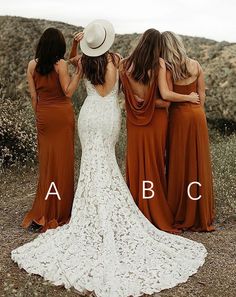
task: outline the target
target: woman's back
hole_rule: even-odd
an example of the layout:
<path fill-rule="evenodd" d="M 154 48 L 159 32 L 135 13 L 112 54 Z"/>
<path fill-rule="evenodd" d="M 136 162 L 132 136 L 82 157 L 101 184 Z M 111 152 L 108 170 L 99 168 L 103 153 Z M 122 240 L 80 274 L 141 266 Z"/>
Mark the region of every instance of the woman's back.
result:
<path fill-rule="evenodd" d="M 196 81 L 199 75 L 200 70 L 200 66 L 198 62 L 197 61 L 192 59 L 188 59 L 186 63 L 187 63 L 188 73 L 189 71 L 190 76 L 186 78 L 181 80 L 175 81 L 175 85 L 189 85 Z"/>
<path fill-rule="evenodd" d="M 198 81 L 198 77 L 200 73 L 199 63 L 197 61 L 190 59 L 189 59 L 187 63 L 187 67 L 190 74 L 190 76 L 184 79 L 176 81 L 173 84 L 173 91 L 177 93 L 184 94 L 189 94 L 192 92 L 197 92 Z"/>
<path fill-rule="evenodd" d="M 150 93 L 150 89 L 153 84 L 154 83 L 155 83 L 154 79 L 151 79 L 150 77 L 150 82 L 146 84 L 145 84 L 140 81 L 135 80 L 132 75 L 132 65 L 129 69 L 125 69 L 125 64 L 126 60 L 123 60 L 122 62 L 121 69 L 123 69 L 124 70 L 129 82 L 129 83 L 134 95 L 138 96 L 140 98 L 146 98 L 148 97 Z M 156 86 L 156 98 L 160 98 L 160 95 L 159 90 L 157 84 Z"/>
<path fill-rule="evenodd" d="M 85 83 L 87 94 L 87 96 L 80 111 L 78 122 L 80 140 L 85 152 L 85 146 L 89 144 L 88 153 L 92 147 L 101 151 L 104 145 L 104 150 L 114 149 L 113 148 L 118 138 L 120 127 L 121 115 L 118 100 L 118 71 L 116 65 L 109 61 L 105 69 L 104 84 L 96 85 L 92 83 L 91 79 L 85 76 Z M 109 154 L 106 150 L 105 155 Z"/>
<path fill-rule="evenodd" d="M 60 82 L 59 75 L 57 71 L 57 65 L 55 65 L 52 71 L 45 75 L 40 74 L 36 69 L 36 61 L 35 64 L 33 73 L 33 77 L 38 98 L 38 103 L 43 102 L 50 100 L 50 101 L 54 99 L 64 98 L 66 97 L 62 89 Z"/>
<path fill-rule="evenodd" d="M 114 54 L 114 59 L 109 55 L 107 58 L 107 65 L 105 71 L 105 76 L 104 83 L 95 85 L 85 76 L 85 79 L 90 82 L 90 83 L 96 91 L 97 94 L 101 97 L 105 97 L 109 95 L 115 87 L 116 84 L 118 80 L 118 66 L 120 58 L 119 57 L 117 54 Z"/>
<path fill-rule="evenodd" d="M 195 79 L 195 80 L 188 84 L 182 85 L 178 84 L 174 84 L 173 87 L 173 91 L 180 94 L 185 94 L 187 95 L 193 92 L 197 92 L 197 79 Z M 191 102 L 190 104 L 192 104 Z"/>
<path fill-rule="evenodd" d="M 172 80 L 173 91 L 180 94 L 187 95 L 193 93 L 191 92 L 198 93 L 198 78 L 200 74 L 200 66 L 198 62 L 194 60 L 190 59 L 189 60 L 187 65 L 190 75 L 190 76 L 184 79 L 180 80 L 174 82 L 171 74 L 168 70 L 167 75 L 168 78 L 169 76 L 169 80 Z M 178 106 L 182 105 L 186 106 L 187 105 L 198 107 L 199 106 L 190 102 L 172 102 L 172 107 L 178 105 Z"/>

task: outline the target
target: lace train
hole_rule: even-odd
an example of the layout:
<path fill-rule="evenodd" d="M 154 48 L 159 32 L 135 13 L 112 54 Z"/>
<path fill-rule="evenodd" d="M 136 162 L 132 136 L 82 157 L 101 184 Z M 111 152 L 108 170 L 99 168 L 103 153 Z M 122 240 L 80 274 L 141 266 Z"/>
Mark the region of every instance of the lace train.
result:
<path fill-rule="evenodd" d="M 201 244 L 176 235 L 166 233 L 155 228 L 143 215 L 136 206 L 118 167 L 115 155 L 115 144 L 118 138 L 120 127 L 120 111 L 117 98 L 118 82 L 110 94 L 104 98 L 99 95 L 89 82 L 86 82 L 88 96 L 81 110 L 78 122 L 82 151 L 80 174 L 70 222 L 66 225 L 39 235 L 36 239 L 12 251 L 11 258 L 29 273 L 39 274 L 47 280 L 56 285 L 63 285 L 67 288 L 73 287 L 80 292 L 89 291 L 94 291 L 98 297 L 116 297 L 139 296 L 145 293 L 150 294 L 172 287 L 187 280 L 203 264 L 207 253 L 205 247 Z"/>

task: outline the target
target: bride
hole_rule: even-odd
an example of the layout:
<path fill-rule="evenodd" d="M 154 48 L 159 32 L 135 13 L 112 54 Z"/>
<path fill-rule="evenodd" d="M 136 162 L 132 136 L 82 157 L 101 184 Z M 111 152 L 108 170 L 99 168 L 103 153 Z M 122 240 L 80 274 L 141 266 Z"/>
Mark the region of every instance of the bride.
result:
<path fill-rule="evenodd" d="M 84 78 L 87 91 L 87 97 L 81 109 L 78 121 L 79 136 L 82 146 L 82 154 L 79 181 L 74 201 L 71 220 L 68 224 L 40 235 L 32 241 L 12 251 L 11 257 L 18 265 L 29 273 L 37 274 L 56 285 L 64 285 L 67 289 L 72 287 L 81 293 L 92 291 L 99 297 L 117 297 L 138 296 L 145 294 L 150 294 L 169 288 L 186 281 L 190 275 L 194 274 L 203 263 L 207 253 L 205 248 L 202 244 L 171 234 L 166 233 L 157 229 L 144 217 L 135 204 L 119 169 L 115 155 L 115 146 L 120 131 L 121 115 L 118 100 L 118 69 L 119 56 L 108 52 L 114 40 L 115 34 L 112 26 L 108 21 L 98 20 L 88 25 L 84 31 L 84 36 L 80 44 L 83 55 L 79 64 L 84 74 Z"/>

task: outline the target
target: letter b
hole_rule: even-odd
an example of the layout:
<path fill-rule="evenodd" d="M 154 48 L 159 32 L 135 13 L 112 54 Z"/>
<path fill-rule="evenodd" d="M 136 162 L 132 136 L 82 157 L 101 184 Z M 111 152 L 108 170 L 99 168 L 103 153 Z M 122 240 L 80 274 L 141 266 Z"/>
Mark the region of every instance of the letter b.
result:
<path fill-rule="evenodd" d="M 153 186 L 153 182 L 149 181 L 143 181 L 143 199 L 152 199 L 154 197 L 154 193 L 155 195 L 153 188 L 152 190 Z M 146 196 L 145 193 L 146 191 L 150 191 L 152 194 L 150 196 Z M 149 184 L 152 185 L 148 188 L 146 188 L 146 184 Z"/>

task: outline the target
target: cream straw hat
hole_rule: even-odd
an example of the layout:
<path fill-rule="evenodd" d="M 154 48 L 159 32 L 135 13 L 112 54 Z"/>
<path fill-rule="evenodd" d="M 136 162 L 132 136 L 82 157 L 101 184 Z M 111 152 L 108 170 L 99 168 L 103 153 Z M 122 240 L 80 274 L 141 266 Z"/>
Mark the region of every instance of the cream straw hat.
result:
<path fill-rule="evenodd" d="M 100 56 L 102 55 L 109 50 L 113 43 L 115 38 L 115 33 L 113 25 L 108 21 L 104 20 L 95 20 L 86 26 L 83 32 L 84 32 L 84 36 L 83 38 L 80 42 L 80 46 L 81 50 L 85 55 L 93 57 Z"/>

